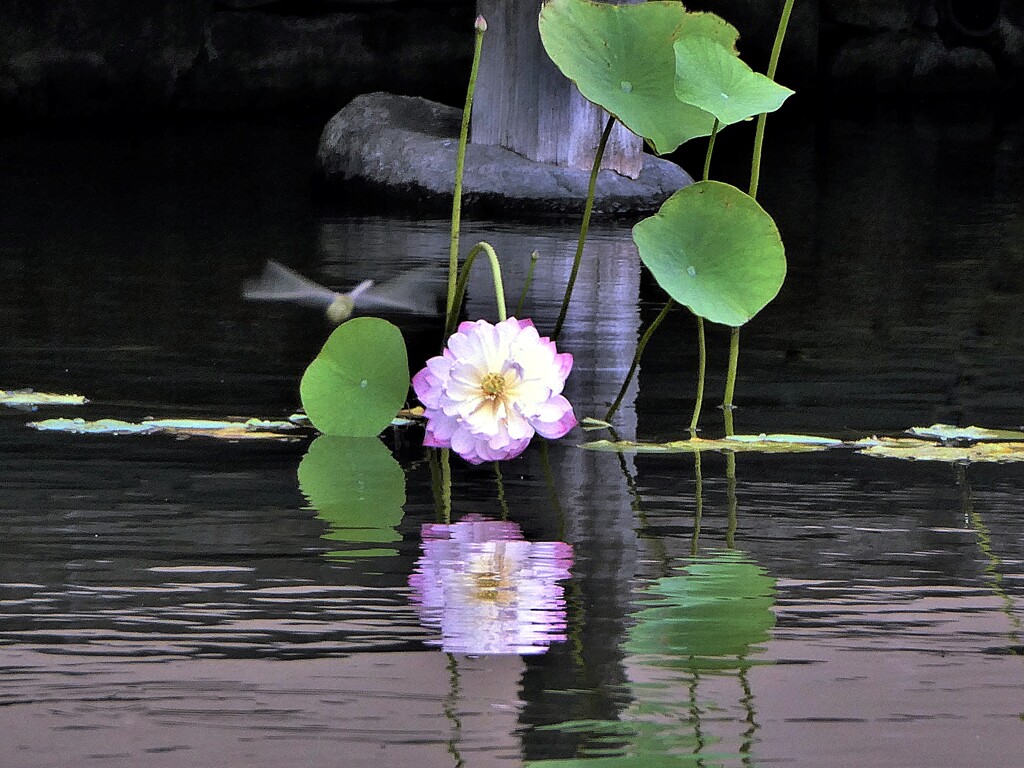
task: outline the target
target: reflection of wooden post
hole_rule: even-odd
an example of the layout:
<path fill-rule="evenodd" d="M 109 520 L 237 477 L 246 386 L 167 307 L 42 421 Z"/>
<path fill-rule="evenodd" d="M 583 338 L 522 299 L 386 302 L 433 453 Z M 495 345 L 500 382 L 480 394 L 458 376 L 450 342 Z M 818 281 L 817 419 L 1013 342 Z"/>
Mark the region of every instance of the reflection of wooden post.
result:
<path fill-rule="evenodd" d="M 581 97 L 575 86 L 563 76 L 547 56 L 540 40 L 537 21 L 540 5 L 536 0 L 477 0 L 477 10 L 487 19 L 488 29 L 484 41 L 472 120 L 472 143 L 503 146 L 533 160 L 590 170 L 607 114 Z M 618 124 L 611 135 L 601 166 L 633 178 L 639 175 L 643 162 L 642 140 Z M 637 0 L 613 0 L 617 5 Z"/>

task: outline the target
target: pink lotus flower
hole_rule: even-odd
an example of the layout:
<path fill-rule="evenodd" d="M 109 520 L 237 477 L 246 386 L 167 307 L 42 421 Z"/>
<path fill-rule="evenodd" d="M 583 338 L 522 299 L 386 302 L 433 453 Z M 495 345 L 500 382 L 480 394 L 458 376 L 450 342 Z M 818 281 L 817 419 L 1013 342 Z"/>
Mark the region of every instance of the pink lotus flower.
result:
<path fill-rule="evenodd" d="M 524 540 L 521 529 L 515 523 L 494 521 L 471 514 L 453 525 L 429 524 L 422 526 L 422 554 L 409 581 L 423 625 L 440 629 L 441 639 L 430 642 L 449 652 L 478 655 L 491 654 L 537 654 L 546 652 L 551 643 L 566 640 L 566 611 L 563 588 L 557 581 L 571 577 L 572 547 L 565 542 L 531 542 Z"/>
<path fill-rule="evenodd" d="M 573 362 L 571 354 L 558 352 L 555 343 L 539 335 L 531 320 L 508 319 L 493 325 L 483 320 L 462 323 L 450 338 L 442 355 L 430 359 L 412 381 L 415 392 L 425 407 L 427 423 L 424 446 L 449 447 L 472 464 L 513 458 L 524 451 L 535 433 L 550 439 L 562 437 L 577 423 L 570 403 L 561 393 Z"/>

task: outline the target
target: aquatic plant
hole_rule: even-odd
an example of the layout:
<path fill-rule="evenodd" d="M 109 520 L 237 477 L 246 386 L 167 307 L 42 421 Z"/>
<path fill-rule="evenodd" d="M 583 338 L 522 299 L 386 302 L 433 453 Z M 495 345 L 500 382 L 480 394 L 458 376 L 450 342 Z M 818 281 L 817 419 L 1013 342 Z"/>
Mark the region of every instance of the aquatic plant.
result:
<path fill-rule="evenodd" d="M 633 230 L 641 259 L 671 299 L 657 322 L 664 318 L 673 301 L 685 305 L 697 316 L 701 351 L 701 372 L 691 429 L 695 431 L 703 392 L 703 318 L 733 327 L 728 381 L 724 398 L 727 433 L 732 433 L 731 411 L 738 353 L 738 329 L 777 295 L 785 276 L 785 254 L 773 220 L 754 202 L 765 114 L 779 108 L 792 92 L 773 82 L 774 71 L 793 0 L 786 1 L 767 77 L 754 72 L 737 57 L 737 30 L 715 14 L 686 12 L 681 3 L 652 1 L 636 5 L 611 5 L 580 0 L 547 0 L 538 19 L 541 36 L 550 58 L 586 97 L 611 115 L 594 162 L 595 175 L 610 127 L 616 119 L 643 138 L 661 155 L 698 136 L 711 136 L 704 180 L 671 196 L 656 215 L 639 223 Z M 707 179 L 711 150 L 718 128 L 759 115 L 750 193 Z M 587 222 L 586 215 L 572 274 L 577 271 Z M 570 278 L 560 322 L 573 287 Z M 610 419 L 618 405 L 618 399 L 604 419 Z"/>
<path fill-rule="evenodd" d="M 410 578 L 413 597 L 423 624 L 440 630 L 440 639 L 432 642 L 450 653 L 485 654 L 537 654 L 546 652 L 551 643 L 566 640 L 566 612 L 563 588 L 559 582 L 570 577 L 573 554 L 571 545 L 559 541 L 529 542 L 524 539 L 521 528 L 515 523 L 494 521 L 477 515 L 470 515 L 453 524 L 427 524 L 422 527 L 422 553 Z"/>
<path fill-rule="evenodd" d="M 473 464 L 513 458 L 523 452 L 535 434 L 552 439 L 564 436 L 577 423 L 571 404 L 561 393 L 573 362 L 571 354 L 558 352 L 555 342 L 539 335 L 531 320 L 519 320 L 513 317 L 493 325 L 485 320 L 463 323 L 449 339 L 442 355 L 433 357 L 413 379 L 414 390 L 425 407 L 426 429 L 424 445 L 451 449 Z"/>

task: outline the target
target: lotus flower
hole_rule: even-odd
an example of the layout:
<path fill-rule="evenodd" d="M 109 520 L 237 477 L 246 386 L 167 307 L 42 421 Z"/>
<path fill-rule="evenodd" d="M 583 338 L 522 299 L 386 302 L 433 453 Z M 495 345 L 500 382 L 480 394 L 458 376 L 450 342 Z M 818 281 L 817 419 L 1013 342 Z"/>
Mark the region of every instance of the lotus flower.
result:
<path fill-rule="evenodd" d="M 546 337 L 541 337 L 531 321 L 511 318 L 493 325 L 486 321 L 464 322 L 450 338 L 442 355 L 430 359 L 412 381 L 415 392 L 425 407 L 427 423 L 424 446 L 451 448 L 470 463 L 510 459 L 523 452 L 535 433 L 550 439 L 562 437 L 577 423 L 571 405 L 561 393 L 573 361 L 570 353 L 558 353 L 555 343 Z"/>
<path fill-rule="evenodd" d="M 546 652 L 551 643 L 565 640 L 566 616 L 563 587 L 556 582 L 570 577 L 572 547 L 565 542 L 531 542 L 524 540 L 519 525 L 471 515 L 452 525 L 428 524 L 422 527 L 422 554 L 410 579 L 422 624 L 440 629 L 441 639 L 431 642 L 450 652 L 472 654 L 537 654 Z"/>

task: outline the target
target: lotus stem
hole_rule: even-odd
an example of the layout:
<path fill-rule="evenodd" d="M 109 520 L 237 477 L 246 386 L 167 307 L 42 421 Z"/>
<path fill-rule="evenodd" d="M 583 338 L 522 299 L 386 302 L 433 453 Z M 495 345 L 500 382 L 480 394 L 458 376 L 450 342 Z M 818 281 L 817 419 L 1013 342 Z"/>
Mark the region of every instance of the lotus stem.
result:
<path fill-rule="evenodd" d="M 726 434 L 731 437 L 734 433 L 733 422 L 733 412 L 734 408 L 733 401 L 738 365 L 740 327 L 731 327 L 730 349 L 727 378 L 723 402 L 722 406 L 726 425 Z"/>
<path fill-rule="evenodd" d="M 460 132 L 456 161 L 452 209 L 446 313 L 446 327 L 452 325 L 453 317 L 457 312 L 455 299 L 458 268 L 459 237 L 461 218 L 462 190 L 466 150 L 470 118 L 478 73 L 483 39 L 487 26 L 483 16 L 478 16 L 475 25 L 475 45 Z"/>
<path fill-rule="evenodd" d="M 435 505 L 436 517 L 439 523 L 451 524 L 451 488 L 450 449 L 444 448 L 429 451 L 429 463 L 431 471 L 431 482 Z"/>
<path fill-rule="evenodd" d="M 466 257 L 459 275 L 454 295 L 456 300 L 455 306 L 460 306 L 464 297 L 471 269 L 477 255 L 482 251 L 487 254 L 491 266 L 497 311 L 499 321 L 507 320 L 507 315 L 500 263 L 496 253 L 491 245 L 486 242 L 481 241 L 472 248 Z M 445 331 L 446 340 L 454 331 L 457 316 L 453 315 L 448 318 Z"/>
<path fill-rule="evenodd" d="M 596 184 L 606 145 L 616 118 L 610 114 L 597 147 L 588 186 L 588 192 L 581 227 L 574 259 L 560 311 L 554 330 L 551 335 L 551 340 L 557 340 L 565 320 L 580 265 L 594 203 Z"/>
<path fill-rule="evenodd" d="M 738 508 L 736 490 L 736 453 L 729 451 L 726 455 L 727 501 L 727 527 L 725 537 L 726 549 L 734 549 L 735 543 L 735 534 L 737 527 L 737 512 Z"/>
<path fill-rule="evenodd" d="M 663 321 L 674 304 L 673 300 L 669 298 L 659 314 L 646 330 L 638 343 L 631 365 L 617 396 L 604 417 L 604 421 L 609 422 L 618 409 L 637 368 L 641 357 L 648 342 L 655 331 Z"/>
<path fill-rule="evenodd" d="M 757 119 L 749 190 L 749 194 L 752 198 L 756 198 L 758 190 L 762 150 L 767 113 L 760 113 Z M 766 75 L 770 80 L 774 80 L 781 51 L 794 3 L 794 0 L 786 0 L 780 20 L 770 56 L 769 66 Z"/>
<path fill-rule="evenodd" d="M 706 181 L 710 179 L 710 166 L 712 155 L 714 149 L 716 137 L 720 127 L 720 122 L 717 117 L 714 121 L 712 132 L 709 139 L 703 170 L 703 180 Z"/>
<path fill-rule="evenodd" d="M 703 402 L 705 387 L 707 354 L 706 352 L 705 326 L 703 317 L 697 316 L 698 350 L 698 380 L 694 407 L 689 428 L 692 437 L 696 436 Z"/>
<path fill-rule="evenodd" d="M 531 286 L 536 265 L 539 259 L 539 254 L 536 250 L 531 253 L 530 262 L 520 297 L 513 316 L 520 317 L 530 287 Z"/>
<path fill-rule="evenodd" d="M 694 458 L 695 496 L 695 509 L 694 526 L 691 541 L 691 556 L 697 556 L 699 548 L 699 539 L 701 527 L 703 508 L 703 487 L 701 461 L 701 451 L 698 450 L 693 452 Z"/>

